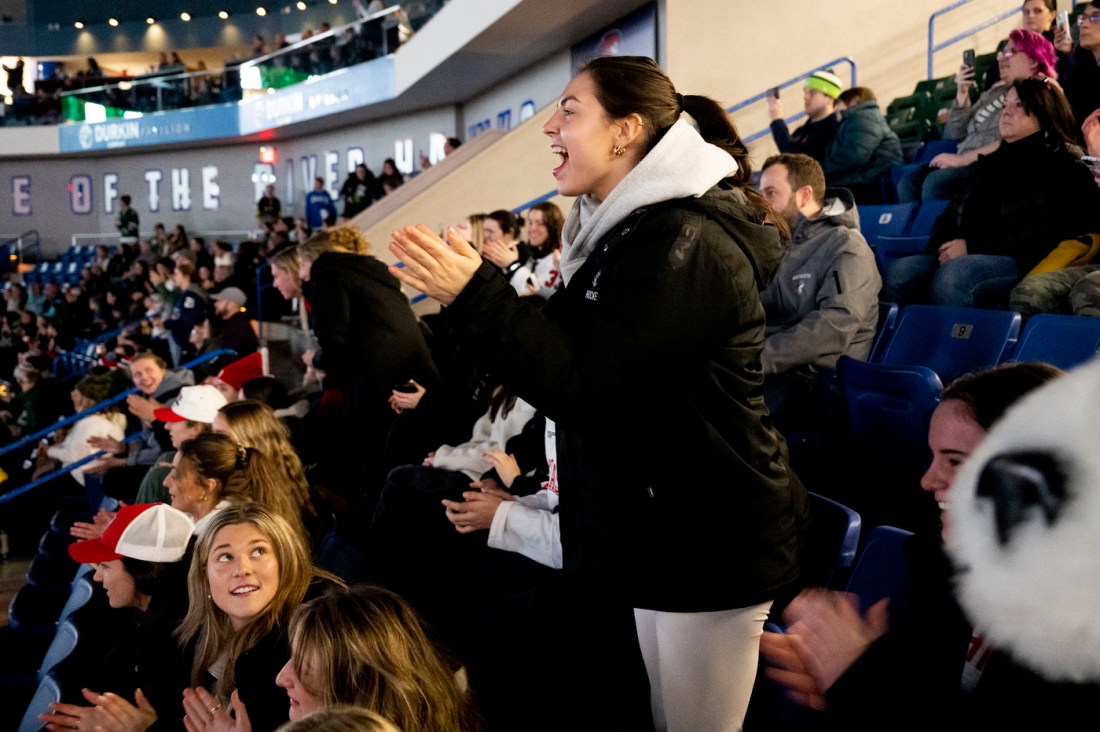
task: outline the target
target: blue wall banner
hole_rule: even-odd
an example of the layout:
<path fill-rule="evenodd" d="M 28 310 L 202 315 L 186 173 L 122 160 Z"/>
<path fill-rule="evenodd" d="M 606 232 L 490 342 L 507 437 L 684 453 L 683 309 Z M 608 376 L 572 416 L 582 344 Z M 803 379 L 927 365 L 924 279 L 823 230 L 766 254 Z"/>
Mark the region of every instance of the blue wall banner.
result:
<path fill-rule="evenodd" d="M 62 153 L 138 147 L 233 137 L 238 135 L 238 111 L 235 103 L 147 114 L 136 118 L 114 118 L 100 122 L 63 124 L 58 127 L 60 149 Z"/>
<path fill-rule="evenodd" d="M 253 96 L 240 102 L 239 134 L 244 135 L 300 122 L 388 100 L 394 97 L 394 76 L 393 57 L 389 56 L 314 78 L 299 84 L 265 94 Z"/>
<path fill-rule="evenodd" d="M 64 124 L 58 127 L 60 149 L 63 153 L 138 147 L 236 137 L 305 121 L 391 99 L 395 96 L 393 57 L 385 57 L 315 78 L 296 85 L 233 103 L 154 113 L 132 118 L 112 118 L 101 122 Z"/>

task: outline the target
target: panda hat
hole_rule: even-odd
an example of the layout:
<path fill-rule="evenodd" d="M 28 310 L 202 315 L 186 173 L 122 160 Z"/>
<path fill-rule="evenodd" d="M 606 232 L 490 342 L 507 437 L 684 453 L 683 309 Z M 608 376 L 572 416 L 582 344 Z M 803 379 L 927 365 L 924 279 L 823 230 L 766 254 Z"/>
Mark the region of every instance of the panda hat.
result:
<path fill-rule="evenodd" d="M 993 645 L 1051 681 L 1100 682 L 1100 428 L 1100 359 L 1095 359 L 1025 396 L 1007 412 L 961 469 L 953 486 L 947 516 L 948 546 L 957 566 L 957 596 L 972 622 Z"/>

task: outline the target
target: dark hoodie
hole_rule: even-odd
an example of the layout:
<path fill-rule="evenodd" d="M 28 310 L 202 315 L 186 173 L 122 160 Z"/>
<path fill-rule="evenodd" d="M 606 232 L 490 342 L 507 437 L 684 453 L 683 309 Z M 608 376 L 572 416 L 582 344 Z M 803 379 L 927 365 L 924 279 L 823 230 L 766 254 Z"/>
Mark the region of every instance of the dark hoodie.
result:
<path fill-rule="evenodd" d="M 445 313 L 457 335 L 502 372 L 503 381 L 556 423 L 563 558 L 567 579 L 590 594 L 606 594 L 631 607 L 690 612 L 732 609 L 770 600 L 797 578 L 797 546 L 805 515 L 806 492 L 787 467 L 782 441 L 765 417 L 760 354 L 764 336 L 764 312 L 757 292 L 768 284 L 782 256 L 779 236 L 737 191 L 714 188 L 699 198 L 668 201 L 635 210 L 608 234 L 569 281 L 539 312 L 519 300 L 507 281 L 486 263 Z"/>

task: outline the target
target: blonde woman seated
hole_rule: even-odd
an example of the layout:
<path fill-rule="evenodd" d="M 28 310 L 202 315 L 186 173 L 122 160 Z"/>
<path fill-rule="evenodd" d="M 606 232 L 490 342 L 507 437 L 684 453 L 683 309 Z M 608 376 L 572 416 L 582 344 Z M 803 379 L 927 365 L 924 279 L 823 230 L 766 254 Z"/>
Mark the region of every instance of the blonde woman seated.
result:
<path fill-rule="evenodd" d="M 294 721 L 336 704 L 351 704 L 369 709 L 392 721 L 399 729 L 441 732 L 466 732 L 479 728 L 478 718 L 467 694 L 441 649 L 434 643 L 418 613 L 398 595 L 378 586 L 362 585 L 332 591 L 305 604 L 295 613 L 290 625 L 291 657 L 275 679 L 289 697 L 289 718 Z"/>
<path fill-rule="evenodd" d="M 191 659 L 190 689 L 183 691 L 184 724 L 190 732 L 236 729 L 270 732 L 289 720 L 286 694 L 275 684 L 277 675 L 290 658 L 288 632 L 291 617 L 315 581 L 340 584 L 338 580 L 313 568 L 305 536 L 277 513 L 257 503 L 243 503 L 220 510 L 201 532 L 195 547 L 188 578 L 189 608 L 177 634 Z"/>

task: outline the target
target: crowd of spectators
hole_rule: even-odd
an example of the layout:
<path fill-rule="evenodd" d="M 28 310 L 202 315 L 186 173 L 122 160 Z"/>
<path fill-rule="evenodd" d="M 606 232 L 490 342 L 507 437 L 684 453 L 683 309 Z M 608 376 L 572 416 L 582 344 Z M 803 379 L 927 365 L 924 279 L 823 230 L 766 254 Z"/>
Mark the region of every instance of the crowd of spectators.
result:
<path fill-rule="evenodd" d="M 278 88 L 315 76 L 362 63 L 394 51 L 435 14 L 441 2 L 405 2 L 397 14 L 366 20 L 384 8 L 377 2 L 361 8 L 360 19 L 335 30 L 326 21 L 316 30 L 307 26 L 295 35 L 297 43 L 291 43 L 286 32 L 277 33 L 270 43 L 262 36 L 255 37 L 247 54 L 224 59 L 221 69 L 208 67 L 205 59 L 187 63 L 178 51 L 161 51 L 144 72 L 135 75 L 125 70 L 103 69 L 95 58 L 89 57 L 84 68 L 72 70 L 62 63 L 55 64 L 51 77 L 35 80 L 32 91 L 22 57 L 5 70 L 12 103 L 3 105 L 0 117 L 5 124 L 59 124 L 63 118 L 62 94 L 91 89 L 78 95 L 79 99 L 137 112 L 149 112 L 208 105 L 242 99 L 239 65 L 248 61 L 257 61 L 265 88 Z"/>

